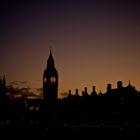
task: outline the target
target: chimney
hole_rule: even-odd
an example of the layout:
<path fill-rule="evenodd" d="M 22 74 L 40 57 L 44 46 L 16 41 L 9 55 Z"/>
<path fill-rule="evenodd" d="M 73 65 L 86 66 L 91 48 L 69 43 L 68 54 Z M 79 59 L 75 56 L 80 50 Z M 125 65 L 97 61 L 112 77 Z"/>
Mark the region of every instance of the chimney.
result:
<path fill-rule="evenodd" d="M 76 94 L 78 94 L 78 89 L 76 89 Z"/>
<path fill-rule="evenodd" d="M 107 92 L 110 92 L 112 88 L 112 85 L 111 84 L 107 84 Z"/>
<path fill-rule="evenodd" d="M 93 86 L 93 92 L 95 92 L 95 86 Z"/>
<path fill-rule="evenodd" d="M 71 90 L 68 90 L 68 94 L 71 95 Z"/>
<path fill-rule="evenodd" d="M 122 81 L 118 81 L 117 84 L 117 88 L 120 89 L 122 88 Z"/>
<path fill-rule="evenodd" d="M 87 93 L 87 87 L 85 87 L 85 91 L 83 92 Z"/>

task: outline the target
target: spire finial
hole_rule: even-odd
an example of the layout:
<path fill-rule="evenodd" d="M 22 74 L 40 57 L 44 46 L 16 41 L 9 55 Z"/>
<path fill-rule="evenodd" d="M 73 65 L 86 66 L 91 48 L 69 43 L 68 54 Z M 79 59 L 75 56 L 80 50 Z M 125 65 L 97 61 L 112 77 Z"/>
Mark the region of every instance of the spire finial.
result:
<path fill-rule="evenodd" d="M 50 46 L 50 53 L 49 58 L 52 58 L 50 59 L 54 58 L 52 56 L 52 46 Z"/>
<path fill-rule="evenodd" d="M 54 60 L 52 54 L 52 47 L 50 45 L 50 53 L 48 59 L 48 65 L 55 63 L 54 62 Z"/>
<path fill-rule="evenodd" d="M 53 49 L 52 45 L 50 45 L 50 53 L 52 53 L 52 49 Z"/>
<path fill-rule="evenodd" d="M 6 78 L 4 73 L 3 78 L 3 82 L 5 85 L 6 81 Z"/>
<path fill-rule="evenodd" d="M 2 76 L 0 76 L 0 85 L 2 82 Z"/>
<path fill-rule="evenodd" d="M 50 46 L 50 54 L 52 54 L 52 46 Z"/>

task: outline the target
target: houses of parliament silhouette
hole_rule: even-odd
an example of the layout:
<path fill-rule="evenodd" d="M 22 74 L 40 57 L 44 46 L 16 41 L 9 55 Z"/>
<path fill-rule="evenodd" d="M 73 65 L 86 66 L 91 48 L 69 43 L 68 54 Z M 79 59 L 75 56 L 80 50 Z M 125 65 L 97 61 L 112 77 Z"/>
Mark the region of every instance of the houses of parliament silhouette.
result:
<path fill-rule="evenodd" d="M 12 134 L 15 130 L 22 135 L 39 136 L 47 136 L 52 135 L 57 132 L 60 136 L 62 130 L 66 135 L 89 135 L 96 136 L 100 134 L 105 136 L 109 135 L 114 136 L 138 136 L 140 128 L 140 92 L 136 90 L 131 84 L 129 80 L 128 86 L 124 87 L 122 81 L 117 81 L 117 89 L 112 89 L 112 84 L 107 84 L 107 89 L 105 93 L 101 93 L 97 94 L 95 86 L 93 86 L 93 90 L 91 94 L 89 94 L 86 87 L 82 92 L 82 96 L 79 96 L 78 89 L 76 89 L 75 94 L 72 94 L 70 89 L 68 96 L 62 99 L 58 99 L 58 73 L 55 67 L 54 60 L 50 49 L 50 54 L 47 62 L 47 66 L 44 71 L 43 78 L 43 99 L 29 99 L 24 95 L 19 99 L 10 99 L 7 94 L 6 81 L 5 75 L 0 78 L 0 123 L 0 133 L 4 132 Z"/>

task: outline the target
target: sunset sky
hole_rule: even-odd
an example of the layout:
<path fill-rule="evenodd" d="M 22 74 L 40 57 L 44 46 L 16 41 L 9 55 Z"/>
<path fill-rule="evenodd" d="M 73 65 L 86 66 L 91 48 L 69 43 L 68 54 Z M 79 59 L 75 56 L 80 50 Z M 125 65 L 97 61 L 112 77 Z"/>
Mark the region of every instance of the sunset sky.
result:
<path fill-rule="evenodd" d="M 103 93 L 106 90 L 106 84 L 112 83 L 113 88 L 116 88 L 116 84 L 118 80 L 122 80 L 125 87 L 130 79 L 132 84 L 136 86 L 136 89 L 140 90 L 140 4 L 135 0 L 56 0 L 10 0 L 12 1 L 2 0 L 0 8 L 0 75 L 6 74 L 7 82 L 8 83 L 15 81 L 22 82 L 33 88 L 42 88 L 42 78 L 44 70 L 46 67 L 50 49 L 52 45 L 52 51 L 55 62 L 56 68 L 58 70 L 59 78 L 59 91 L 61 92 L 68 91 L 70 88 L 74 94 L 77 87 L 80 92 L 87 86 L 89 94 L 92 90 L 92 86 L 95 85 L 98 93 L 101 89 Z"/>

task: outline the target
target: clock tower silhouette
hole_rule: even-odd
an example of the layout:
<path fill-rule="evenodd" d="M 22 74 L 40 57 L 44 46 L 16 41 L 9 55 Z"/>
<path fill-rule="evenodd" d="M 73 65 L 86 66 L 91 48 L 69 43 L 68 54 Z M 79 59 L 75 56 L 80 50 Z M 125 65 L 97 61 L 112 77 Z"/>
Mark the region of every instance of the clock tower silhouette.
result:
<path fill-rule="evenodd" d="M 47 66 L 44 72 L 43 77 L 43 100 L 45 104 L 51 105 L 55 105 L 57 101 L 58 95 L 58 73 L 55 67 L 54 61 L 51 50 L 50 48 L 50 54 L 47 62 Z"/>

